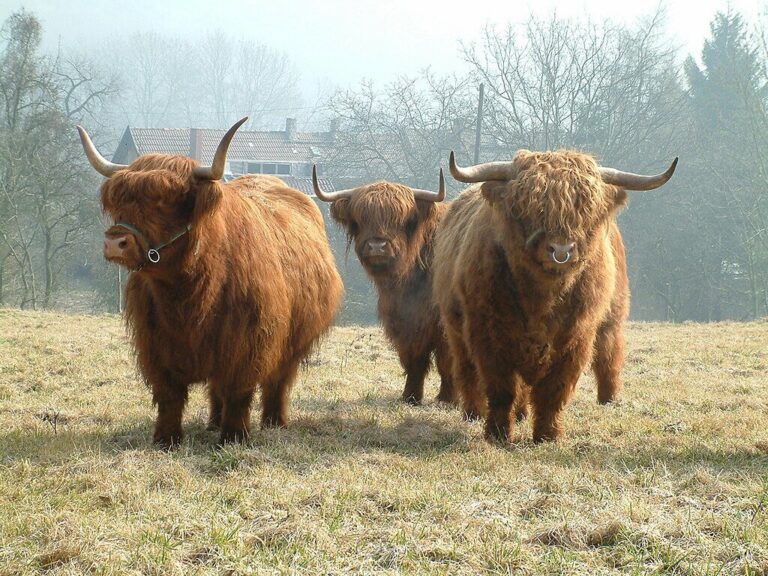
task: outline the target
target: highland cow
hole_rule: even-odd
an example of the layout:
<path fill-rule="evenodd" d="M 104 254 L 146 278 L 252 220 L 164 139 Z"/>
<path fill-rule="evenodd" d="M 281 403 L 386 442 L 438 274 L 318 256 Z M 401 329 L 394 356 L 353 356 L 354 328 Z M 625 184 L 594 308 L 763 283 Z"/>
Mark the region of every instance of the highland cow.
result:
<path fill-rule="evenodd" d="M 458 167 L 451 152 L 450 171 L 457 180 L 474 184 L 459 196 L 443 219 L 436 235 L 433 288 L 454 360 L 454 378 L 463 398 L 465 413 L 471 417 L 486 412 L 485 433 L 488 439 L 508 440 L 510 433 L 510 409 L 522 389 L 528 391 L 533 411 L 533 441 L 555 440 L 562 435 L 561 413 L 572 394 L 581 373 L 591 364 L 596 376 L 600 403 L 615 401 L 621 387 L 620 373 L 624 357 L 623 325 L 629 311 L 629 292 L 624 245 L 614 217 L 627 201 L 627 190 L 652 190 L 667 182 L 675 170 L 677 158 L 665 173 L 655 176 L 643 176 L 600 167 L 591 156 L 570 151 L 536 153 L 521 149 L 511 162 L 496 162 L 465 168 Z"/>
<path fill-rule="evenodd" d="M 430 369 L 432 352 L 441 381 L 438 400 L 452 403 L 455 397 L 450 371 L 450 360 L 431 289 L 434 233 L 445 209 L 445 184 L 441 169 L 438 192 L 415 189 L 399 184 L 382 181 L 352 189 L 325 193 L 319 186 L 315 169 L 313 175 L 315 193 L 318 198 L 331 204 L 331 214 L 334 220 L 345 228 L 350 244 L 354 244 L 355 251 L 365 271 L 376 287 L 378 294 L 378 313 L 386 335 L 395 347 L 406 376 L 402 400 L 418 405 L 423 399 L 425 377 Z"/>
<path fill-rule="evenodd" d="M 209 429 L 220 429 L 220 443 L 243 440 L 249 436 L 251 403 L 258 384 L 261 388 L 263 426 L 283 426 L 287 419 L 288 394 L 301 362 L 332 322 L 344 290 L 325 233 L 322 215 L 311 199 L 272 176 L 246 176 L 222 183 L 228 147 L 243 118 L 222 137 L 211 167 L 200 166 L 195 160 L 181 156 L 144 154 L 128 166 L 109 163 L 97 151 L 84 129 L 78 127 L 86 154 L 95 170 L 107 177 L 100 190 L 104 213 L 114 222 L 105 232 L 104 257 L 132 271 L 127 282 L 125 311 L 139 367 L 158 409 L 153 441 L 166 448 L 182 441 L 182 415 L 191 383 L 207 382 L 210 406 Z"/>

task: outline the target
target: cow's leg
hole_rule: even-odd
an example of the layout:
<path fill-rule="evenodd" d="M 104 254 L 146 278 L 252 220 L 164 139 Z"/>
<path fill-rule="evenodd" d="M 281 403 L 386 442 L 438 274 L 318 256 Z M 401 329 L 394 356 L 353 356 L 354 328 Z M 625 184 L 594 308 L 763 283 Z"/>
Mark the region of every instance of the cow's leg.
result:
<path fill-rule="evenodd" d="M 248 437 L 250 433 L 250 418 L 251 406 L 254 394 L 254 389 L 244 390 L 236 390 L 231 388 L 224 388 L 222 403 L 219 444 L 245 441 Z"/>
<path fill-rule="evenodd" d="M 459 302 L 455 303 L 446 309 L 441 306 L 441 316 L 443 323 L 445 338 L 448 345 L 448 349 L 451 360 L 451 372 L 454 385 L 460 396 L 462 403 L 463 415 L 466 420 L 479 420 L 485 412 L 485 392 L 479 385 L 477 370 L 463 338 L 464 319 Z"/>
<path fill-rule="evenodd" d="M 440 378 L 440 387 L 437 400 L 440 401 L 453 404 L 457 404 L 457 392 L 454 385 L 452 370 L 452 360 L 448 344 L 445 338 L 441 337 L 435 350 L 435 362 Z"/>
<path fill-rule="evenodd" d="M 502 373 L 490 372 L 486 368 L 483 372 L 483 378 L 485 382 L 488 407 L 485 428 L 485 435 L 487 439 L 505 442 L 511 437 L 511 420 L 510 416 L 512 407 L 515 402 L 517 393 L 523 384 L 521 378 L 516 374 L 509 376 Z"/>
<path fill-rule="evenodd" d="M 221 426 L 223 402 L 213 384 L 211 383 L 208 388 L 209 404 L 209 412 L 207 430 L 212 431 L 219 430 Z"/>
<path fill-rule="evenodd" d="M 430 367 L 430 353 L 427 351 L 419 354 L 409 355 L 405 355 L 401 354 L 401 361 L 406 373 L 406 380 L 404 389 L 401 397 L 404 402 L 414 405 L 420 405 L 423 398 L 424 388 L 424 381 Z"/>
<path fill-rule="evenodd" d="M 532 399 L 534 415 L 533 430 L 533 442 L 552 441 L 558 440 L 563 434 L 564 430 L 561 423 L 561 413 L 573 393 L 578 375 L 561 378 L 554 378 L 548 381 L 537 384 L 532 388 Z"/>
<path fill-rule="evenodd" d="M 624 361 L 624 343 L 623 322 L 611 322 L 603 325 L 597 335 L 595 347 L 595 354 L 592 365 L 596 377 L 598 392 L 598 402 L 602 404 L 613 402 L 617 400 L 622 387 L 621 372 Z"/>
<path fill-rule="evenodd" d="M 590 358 L 592 340 L 585 338 L 582 342 L 574 344 L 571 348 L 550 370 L 548 374 L 537 383 L 534 383 L 530 390 L 532 407 L 534 412 L 533 433 L 534 442 L 551 441 L 559 439 L 564 432 L 561 422 L 561 414 L 574 392 L 579 378 Z"/>
<path fill-rule="evenodd" d="M 266 379 L 262 386 L 262 418 L 261 423 L 263 428 L 282 427 L 287 424 L 287 416 L 288 394 L 298 372 L 300 360 L 293 360 L 288 364 L 282 366 L 277 372 Z"/>
<path fill-rule="evenodd" d="M 188 397 L 188 385 L 170 380 L 152 382 L 153 403 L 157 406 L 157 415 L 153 437 L 155 443 L 164 448 L 171 448 L 179 445 L 183 439 L 182 420 L 183 411 Z"/>
<path fill-rule="evenodd" d="M 528 417 L 529 411 L 530 393 L 526 384 L 520 379 L 518 382 L 518 386 L 515 396 L 513 408 L 517 422 L 520 422 L 524 420 Z"/>
<path fill-rule="evenodd" d="M 452 334 L 449 338 L 449 343 L 453 361 L 452 364 L 453 368 L 452 372 L 454 380 L 462 398 L 463 415 L 466 420 L 479 420 L 485 412 L 485 392 L 480 386 L 476 367 L 460 337 Z"/>

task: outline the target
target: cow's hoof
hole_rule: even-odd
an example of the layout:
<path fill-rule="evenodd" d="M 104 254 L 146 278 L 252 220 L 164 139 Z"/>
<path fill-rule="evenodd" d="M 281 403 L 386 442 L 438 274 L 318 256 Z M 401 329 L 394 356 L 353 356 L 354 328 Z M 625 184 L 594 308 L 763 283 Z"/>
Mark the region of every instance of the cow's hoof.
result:
<path fill-rule="evenodd" d="M 262 429 L 267 429 L 282 428 L 286 427 L 287 423 L 287 418 L 278 414 L 276 415 L 265 416 L 262 418 L 261 425 Z"/>
<path fill-rule="evenodd" d="M 469 410 L 465 409 L 463 412 L 463 419 L 468 422 L 474 422 L 478 421 L 482 419 L 482 415 L 474 410 Z"/>
<path fill-rule="evenodd" d="M 170 451 L 178 448 L 183 440 L 183 434 L 155 434 L 153 437 L 153 443 L 159 448 L 163 450 Z"/>
<path fill-rule="evenodd" d="M 533 436 L 533 443 L 540 444 L 546 442 L 556 442 L 560 440 L 563 436 L 563 432 L 559 430 L 551 430 L 544 432 L 535 432 Z"/>
<path fill-rule="evenodd" d="M 247 430 L 229 430 L 225 431 L 222 431 L 219 438 L 218 443 L 219 446 L 223 446 L 228 444 L 241 443 L 245 442 L 248 438 L 249 434 Z"/>
<path fill-rule="evenodd" d="M 447 394 L 442 392 L 436 396 L 436 402 L 446 403 L 444 404 L 454 405 L 454 406 L 458 404 L 456 397 L 452 394 Z"/>
<path fill-rule="evenodd" d="M 484 431 L 484 436 L 487 441 L 495 444 L 504 445 L 508 443 L 510 435 L 510 430 L 493 424 L 489 425 L 487 424 Z"/>
<path fill-rule="evenodd" d="M 421 398 L 416 397 L 415 395 L 409 394 L 402 394 L 401 401 L 412 406 L 421 406 Z"/>

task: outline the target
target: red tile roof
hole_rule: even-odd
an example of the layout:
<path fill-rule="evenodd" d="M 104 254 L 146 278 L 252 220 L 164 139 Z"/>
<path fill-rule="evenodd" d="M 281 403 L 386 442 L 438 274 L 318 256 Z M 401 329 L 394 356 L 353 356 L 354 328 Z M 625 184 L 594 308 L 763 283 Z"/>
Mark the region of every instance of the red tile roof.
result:
<path fill-rule="evenodd" d="M 294 140 L 289 140 L 286 131 L 244 131 L 240 130 L 234 137 L 229 149 L 228 158 L 233 161 L 242 160 L 288 163 L 312 163 L 324 154 L 333 141 L 330 132 L 310 133 L 296 133 Z M 126 163 L 143 154 L 154 152 L 192 156 L 191 143 L 191 129 L 132 128 L 128 127 L 114 155 L 115 162 Z M 199 160 L 204 164 L 211 162 L 216 149 L 226 130 L 214 129 L 197 129 L 201 147 Z"/>

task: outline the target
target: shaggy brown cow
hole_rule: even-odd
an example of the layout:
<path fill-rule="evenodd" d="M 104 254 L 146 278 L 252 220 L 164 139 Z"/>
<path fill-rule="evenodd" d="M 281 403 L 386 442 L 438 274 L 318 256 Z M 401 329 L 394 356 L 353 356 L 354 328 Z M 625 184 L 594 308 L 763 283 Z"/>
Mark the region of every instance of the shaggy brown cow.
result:
<path fill-rule="evenodd" d="M 406 381 L 402 399 L 417 405 L 423 398 L 424 379 L 430 367 L 430 356 L 434 352 L 436 365 L 441 378 L 438 400 L 452 402 L 455 396 L 450 373 L 450 360 L 439 322 L 439 315 L 431 294 L 431 270 L 434 232 L 445 209 L 445 184 L 441 169 L 438 193 L 382 181 L 352 189 L 326 193 L 318 185 L 316 169 L 312 169 L 316 197 L 331 203 L 331 216 L 344 227 L 367 274 L 376 286 L 378 293 L 378 313 L 388 338 L 394 345 L 406 374 Z"/>
<path fill-rule="evenodd" d="M 459 169 L 451 152 L 450 169 L 455 178 L 466 183 L 481 183 L 462 192 L 443 219 L 435 240 L 434 291 L 454 359 L 454 377 L 463 396 L 465 412 L 470 416 L 484 413 L 483 401 L 487 399 L 486 438 L 506 440 L 510 433 L 510 408 L 523 384 L 527 384 L 534 417 L 533 436 L 535 441 L 558 439 L 563 433 L 559 415 L 573 393 L 579 376 L 592 360 L 602 403 L 614 400 L 620 388 L 620 373 L 624 356 L 623 324 L 628 314 L 629 294 L 624 247 L 614 216 L 627 202 L 627 190 L 650 190 L 661 186 L 674 174 L 677 158 L 666 172 L 657 176 L 641 176 L 599 167 L 591 156 L 570 151 L 536 153 L 521 149 L 512 160 Z"/>
<path fill-rule="evenodd" d="M 168 448 L 182 440 L 182 415 L 191 383 L 207 381 L 210 404 L 210 429 L 220 428 L 220 443 L 244 439 L 249 435 L 251 402 L 258 383 L 262 388 L 262 426 L 283 426 L 286 422 L 288 393 L 302 359 L 331 324 L 344 290 L 327 240 L 320 211 L 308 197 L 274 177 L 247 176 L 222 184 L 228 146 L 242 120 L 233 126 L 222 139 L 211 167 L 202 167 L 189 157 L 155 154 L 141 156 L 128 166 L 111 164 L 98 153 L 84 129 L 77 127 L 92 167 L 108 178 L 101 187 L 102 207 L 114 223 L 105 233 L 104 257 L 133 271 L 126 286 L 126 319 L 131 330 L 138 364 L 158 408 L 153 441 Z"/>

